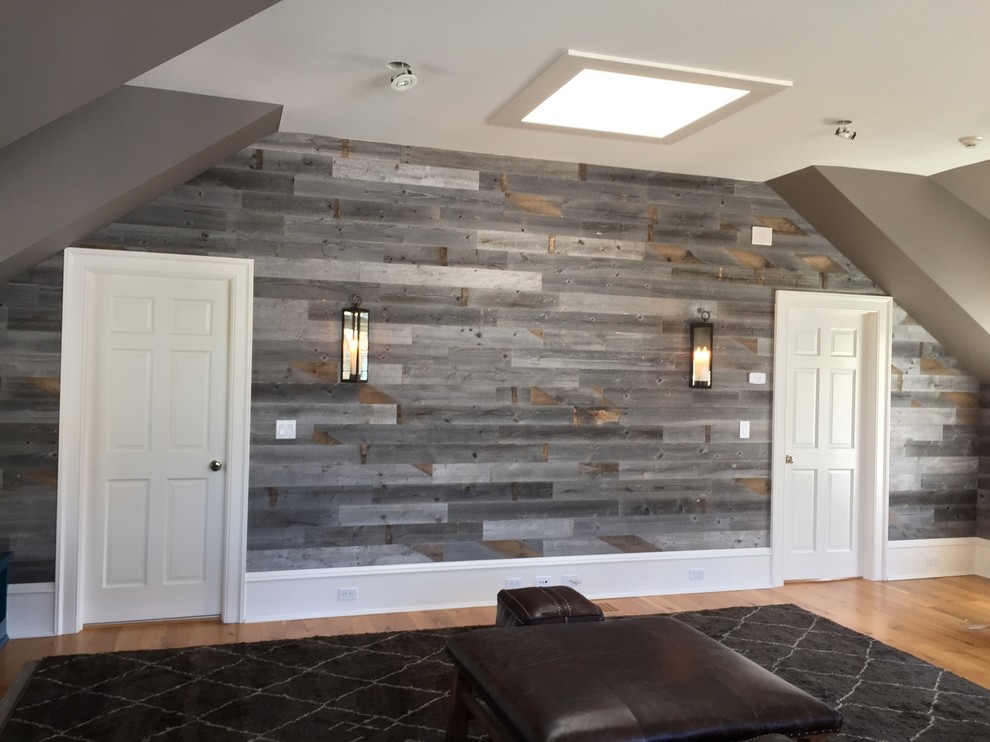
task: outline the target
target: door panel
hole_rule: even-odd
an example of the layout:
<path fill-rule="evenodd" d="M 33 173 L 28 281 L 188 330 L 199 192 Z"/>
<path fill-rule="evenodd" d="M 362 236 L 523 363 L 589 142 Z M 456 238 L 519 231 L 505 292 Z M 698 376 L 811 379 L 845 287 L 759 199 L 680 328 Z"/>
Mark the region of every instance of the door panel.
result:
<path fill-rule="evenodd" d="M 790 511 L 792 516 L 790 521 L 791 547 L 794 552 L 813 552 L 815 548 L 815 521 L 814 517 L 817 488 L 816 484 L 817 474 L 814 470 L 792 470 L 790 474 L 790 490 L 793 494 L 794 506 Z"/>
<path fill-rule="evenodd" d="M 168 501 L 165 565 L 165 584 L 173 584 L 205 581 L 208 574 L 207 564 L 208 554 L 205 546 L 209 544 L 210 508 L 209 481 L 205 478 L 192 480 L 169 480 L 168 485 Z"/>
<path fill-rule="evenodd" d="M 828 495 L 829 505 L 828 538 L 827 547 L 830 551 L 839 550 L 849 550 L 853 548 L 851 538 L 853 531 L 853 472 L 849 470 L 830 470 L 828 476 Z"/>
<path fill-rule="evenodd" d="M 792 428 L 793 432 L 790 441 L 795 448 L 806 447 L 816 448 L 818 439 L 818 410 L 817 406 L 819 373 L 817 369 L 797 369 L 794 374 L 793 392 L 795 403 L 791 411 Z"/>
<path fill-rule="evenodd" d="M 147 582 L 148 566 L 147 562 L 149 523 L 149 484 L 147 480 L 119 480 L 106 482 L 106 521 L 102 529 L 106 545 L 100 563 L 104 574 L 102 588 L 146 586 Z"/>
<path fill-rule="evenodd" d="M 829 412 L 829 444 L 834 449 L 843 448 L 850 449 L 855 447 L 856 374 L 855 371 L 841 370 L 831 372 L 831 388 L 829 398 L 830 405 Z"/>
<path fill-rule="evenodd" d="M 147 451 L 150 447 L 151 435 L 151 408 L 152 356 L 150 352 L 141 350 L 111 349 L 107 355 L 107 373 L 113 378 L 129 379 L 129 383 L 123 386 L 105 399 L 107 419 L 107 446 L 110 451 L 139 450 Z"/>
<path fill-rule="evenodd" d="M 179 351 L 172 353 L 171 388 L 169 417 L 171 422 L 170 447 L 175 449 L 207 451 L 209 447 L 209 436 L 211 405 L 211 381 L 213 377 L 211 366 L 212 353 L 200 351 Z"/>

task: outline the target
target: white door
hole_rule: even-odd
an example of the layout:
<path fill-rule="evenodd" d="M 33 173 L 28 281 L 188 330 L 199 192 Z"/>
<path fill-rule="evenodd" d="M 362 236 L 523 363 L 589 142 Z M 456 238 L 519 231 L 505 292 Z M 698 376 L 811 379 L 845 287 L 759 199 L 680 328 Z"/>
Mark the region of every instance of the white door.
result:
<path fill-rule="evenodd" d="M 90 336 L 84 363 L 88 385 L 89 452 L 84 483 L 84 623 L 216 615 L 221 612 L 224 509 L 228 363 L 229 289 L 227 280 L 100 274 L 91 277 Z"/>
<path fill-rule="evenodd" d="M 775 340 L 773 526 L 772 541 L 778 585 L 783 579 L 836 579 L 859 576 L 880 577 L 886 535 L 887 427 L 889 399 L 890 298 L 787 292 L 778 292 Z"/>
<path fill-rule="evenodd" d="M 788 407 L 785 429 L 785 520 L 786 528 L 785 579 L 822 579 L 860 576 L 859 535 L 861 416 L 859 409 L 863 379 L 864 314 L 853 311 L 825 311 L 815 308 L 797 308 L 791 314 L 786 378 Z"/>
<path fill-rule="evenodd" d="M 219 613 L 225 622 L 241 622 L 245 616 L 246 499 L 249 458 L 253 261 L 244 259 L 69 248 L 64 251 L 54 632 L 60 634 L 79 632 L 85 621 L 111 621 Z M 216 333 L 227 333 L 229 343 L 214 356 Z M 207 469 L 213 459 L 224 463 L 219 473 Z"/>

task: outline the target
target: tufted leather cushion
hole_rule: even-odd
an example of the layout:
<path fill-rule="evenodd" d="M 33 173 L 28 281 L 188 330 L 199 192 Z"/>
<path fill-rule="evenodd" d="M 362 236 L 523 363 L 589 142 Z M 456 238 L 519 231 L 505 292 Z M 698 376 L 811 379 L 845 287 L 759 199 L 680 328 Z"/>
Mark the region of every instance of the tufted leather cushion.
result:
<path fill-rule="evenodd" d="M 642 742 L 720 740 L 742 740 L 779 732 L 795 737 L 821 735 L 839 730 L 842 720 L 839 712 L 700 632 L 670 617 L 657 616 L 613 621 L 482 629 L 450 637 L 446 650 L 473 691 L 521 740 L 547 742 Z"/>
<path fill-rule="evenodd" d="M 584 621 L 604 621 L 603 612 L 599 607 L 572 588 L 564 586 L 514 588 L 499 591 L 497 595 L 496 626 L 508 626 L 529 625 L 545 623 L 564 623 Z"/>

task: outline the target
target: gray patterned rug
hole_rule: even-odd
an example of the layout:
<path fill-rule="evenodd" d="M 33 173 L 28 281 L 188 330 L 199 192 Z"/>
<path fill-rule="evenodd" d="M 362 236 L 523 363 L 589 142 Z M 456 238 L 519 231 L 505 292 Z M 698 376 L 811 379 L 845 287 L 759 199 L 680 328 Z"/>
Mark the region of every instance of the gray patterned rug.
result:
<path fill-rule="evenodd" d="M 444 653 L 445 638 L 457 630 L 429 630 L 173 649 L 45 658 L 31 677 L 0 735 L 0 742 L 140 741 L 281 742 L 328 740 L 335 742 L 442 742 L 444 735 L 453 671 Z M 990 740 L 990 692 L 923 661 L 793 606 L 786 605 L 681 613 L 677 617 L 839 709 L 845 717 L 844 731 L 835 740 L 903 742 Z"/>

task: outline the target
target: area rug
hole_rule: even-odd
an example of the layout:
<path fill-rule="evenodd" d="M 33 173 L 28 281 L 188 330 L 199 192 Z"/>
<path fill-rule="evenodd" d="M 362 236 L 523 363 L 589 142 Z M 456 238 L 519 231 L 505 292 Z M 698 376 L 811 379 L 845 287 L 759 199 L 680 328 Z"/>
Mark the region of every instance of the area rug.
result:
<path fill-rule="evenodd" d="M 444 652 L 445 638 L 465 628 L 325 637 L 295 640 L 45 658 L 35 670 L 0 734 L 0 742 L 145 740 L 157 742 L 296 742 L 312 740 L 339 742 L 441 742 L 444 737 L 453 672 Z M 833 739 L 852 742 L 961 741 L 990 739 L 990 692 L 937 667 L 789 604 L 681 613 L 677 617 L 843 711 L 844 731 Z"/>

